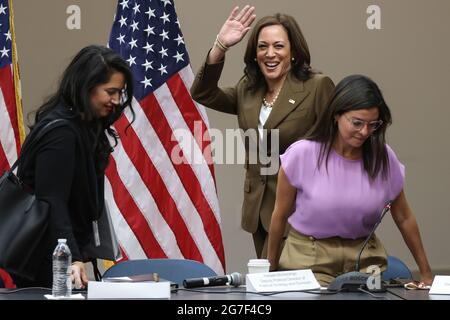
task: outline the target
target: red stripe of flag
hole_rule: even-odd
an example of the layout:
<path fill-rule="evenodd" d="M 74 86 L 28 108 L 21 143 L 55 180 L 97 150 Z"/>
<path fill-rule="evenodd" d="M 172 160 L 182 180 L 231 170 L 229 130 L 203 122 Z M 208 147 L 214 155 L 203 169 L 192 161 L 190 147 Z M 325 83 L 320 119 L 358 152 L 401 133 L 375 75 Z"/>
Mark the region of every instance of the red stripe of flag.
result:
<path fill-rule="evenodd" d="M 198 212 L 201 218 L 205 232 L 220 260 L 224 267 L 224 252 L 220 227 L 218 222 L 209 204 L 203 195 L 202 188 L 191 166 L 184 160 L 179 164 L 174 164 L 174 167 L 188 194 L 191 200 Z M 159 104 L 153 94 L 150 94 L 141 101 L 142 108 L 168 154 L 171 155 L 172 151 L 178 147 L 178 143 L 172 140 L 172 130 Z"/>
<path fill-rule="evenodd" d="M 3 173 L 3 172 L 10 169 L 10 166 L 5 153 L 1 144 L 0 142 L 0 177 Z"/>
<path fill-rule="evenodd" d="M 165 184 L 151 160 L 147 155 L 146 151 L 132 127 L 128 127 L 125 131 L 129 123 L 126 117 L 122 116 L 114 125 L 120 135 L 122 144 L 125 151 L 140 175 L 147 188 L 152 195 L 159 210 L 167 223 L 172 230 L 177 240 L 177 244 L 184 257 L 203 262 L 202 256 L 186 225 L 186 224 Z"/>
<path fill-rule="evenodd" d="M 128 260 L 128 257 L 123 248 L 121 246 L 119 247 L 122 257 L 120 260 L 116 261 L 117 262 Z"/>
<path fill-rule="evenodd" d="M 173 97 L 187 125 L 206 159 L 212 176 L 215 182 L 214 168 L 211 155 L 211 143 L 207 127 L 202 118 L 196 106 L 193 101 L 191 96 L 179 74 L 176 73 L 166 82 Z M 194 132 L 194 122 L 201 122 L 201 137 L 197 136 L 198 132 Z"/>
<path fill-rule="evenodd" d="M 148 258 L 155 258 L 166 257 L 166 255 L 153 235 L 152 231 L 149 227 L 147 222 L 143 216 L 118 175 L 117 169 L 117 165 L 113 157 L 110 157 L 110 162 L 108 168 L 107 166 L 106 174 L 113 188 L 112 188 L 114 199 L 125 220 L 133 232 Z"/>

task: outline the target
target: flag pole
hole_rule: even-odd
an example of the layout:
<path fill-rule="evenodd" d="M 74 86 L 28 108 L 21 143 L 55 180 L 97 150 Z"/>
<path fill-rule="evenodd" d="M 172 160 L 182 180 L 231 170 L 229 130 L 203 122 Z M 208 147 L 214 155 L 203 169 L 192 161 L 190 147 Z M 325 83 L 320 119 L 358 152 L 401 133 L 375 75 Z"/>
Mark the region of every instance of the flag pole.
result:
<path fill-rule="evenodd" d="M 8 0 L 9 8 L 10 12 L 9 23 L 10 23 L 12 55 L 12 60 L 13 74 L 15 93 L 16 106 L 17 118 L 17 125 L 19 133 L 20 144 L 21 146 L 25 138 L 25 131 L 23 117 L 22 100 L 22 96 L 20 80 L 20 73 L 18 63 L 16 42 L 15 37 L 14 16 L 12 0 Z"/>

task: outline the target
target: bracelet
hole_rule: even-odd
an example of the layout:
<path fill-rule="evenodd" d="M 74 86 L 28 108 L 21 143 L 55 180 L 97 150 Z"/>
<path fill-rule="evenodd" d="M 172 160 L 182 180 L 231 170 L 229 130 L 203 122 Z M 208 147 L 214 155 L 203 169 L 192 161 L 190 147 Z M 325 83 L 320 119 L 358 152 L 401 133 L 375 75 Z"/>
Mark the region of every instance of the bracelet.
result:
<path fill-rule="evenodd" d="M 229 47 L 225 46 L 219 39 L 219 34 L 218 36 L 217 34 L 216 39 L 214 44 L 220 49 L 225 52 L 229 50 Z"/>

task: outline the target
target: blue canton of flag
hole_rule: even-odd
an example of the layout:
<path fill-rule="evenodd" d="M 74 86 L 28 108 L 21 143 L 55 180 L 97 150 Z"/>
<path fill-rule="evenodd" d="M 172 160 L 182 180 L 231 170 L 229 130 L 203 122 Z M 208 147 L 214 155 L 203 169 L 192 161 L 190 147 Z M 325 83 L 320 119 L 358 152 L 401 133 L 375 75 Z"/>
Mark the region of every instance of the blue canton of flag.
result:
<path fill-rule="evenodd" d="M 173 3 L 169 0 L 161 1 L 157 0 L 145 1 L 120 0 L 109 42 L 109 46 L 121 55 L 129 64 L 134 74 L 135 96 L 139 101 L 166 82 L 169 77 L 189 64 L 189 60 L 179 23 Z"/>
<path fill-rule="evenodd" d="M 8 12 L 7 0 L 0 0 L 0 35 L 1 39 L 0 44 L 0 68 L 6 65 L 10 65 L 12 62 L 12 38 L 10 29 L 9 16 Z"/>

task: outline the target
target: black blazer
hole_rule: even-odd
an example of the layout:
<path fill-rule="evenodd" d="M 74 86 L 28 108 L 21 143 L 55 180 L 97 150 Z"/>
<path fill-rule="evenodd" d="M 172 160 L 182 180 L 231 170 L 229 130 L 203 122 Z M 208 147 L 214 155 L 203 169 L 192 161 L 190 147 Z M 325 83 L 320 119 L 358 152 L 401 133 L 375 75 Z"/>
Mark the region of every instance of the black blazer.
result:
<path fill-rule="evenodd" d="M 46 124 L 52 120 L 62 118 L 68 120 L 66 125 L 58 127 L 50 131 L 42 137 L 33 150 L 24 155 L 18 169 L 18 174 L 26 186 L 32 189 L 38 198 L 48 202 L 50 206 L 50 220 L 45 245 L 47 246 L 45 258 L 39 272 L 47 274 L 47 280 L 51 279 L 51 256 L 59 238 L 66 238 L 72 254 L 72 261 L 83 261 L 82 249 L 90 240 L 93 234 L 92 221 L 98 218 L 104 204 L 104 195 L 103 190 L 104 174 L 97 171 L 93 151 L 93 140 L 91 130 L 85 125 L 66 106 L 59 106 L 35 126 L 25 141 L 24 145 L 33 139 L 38 131 Z"/>

